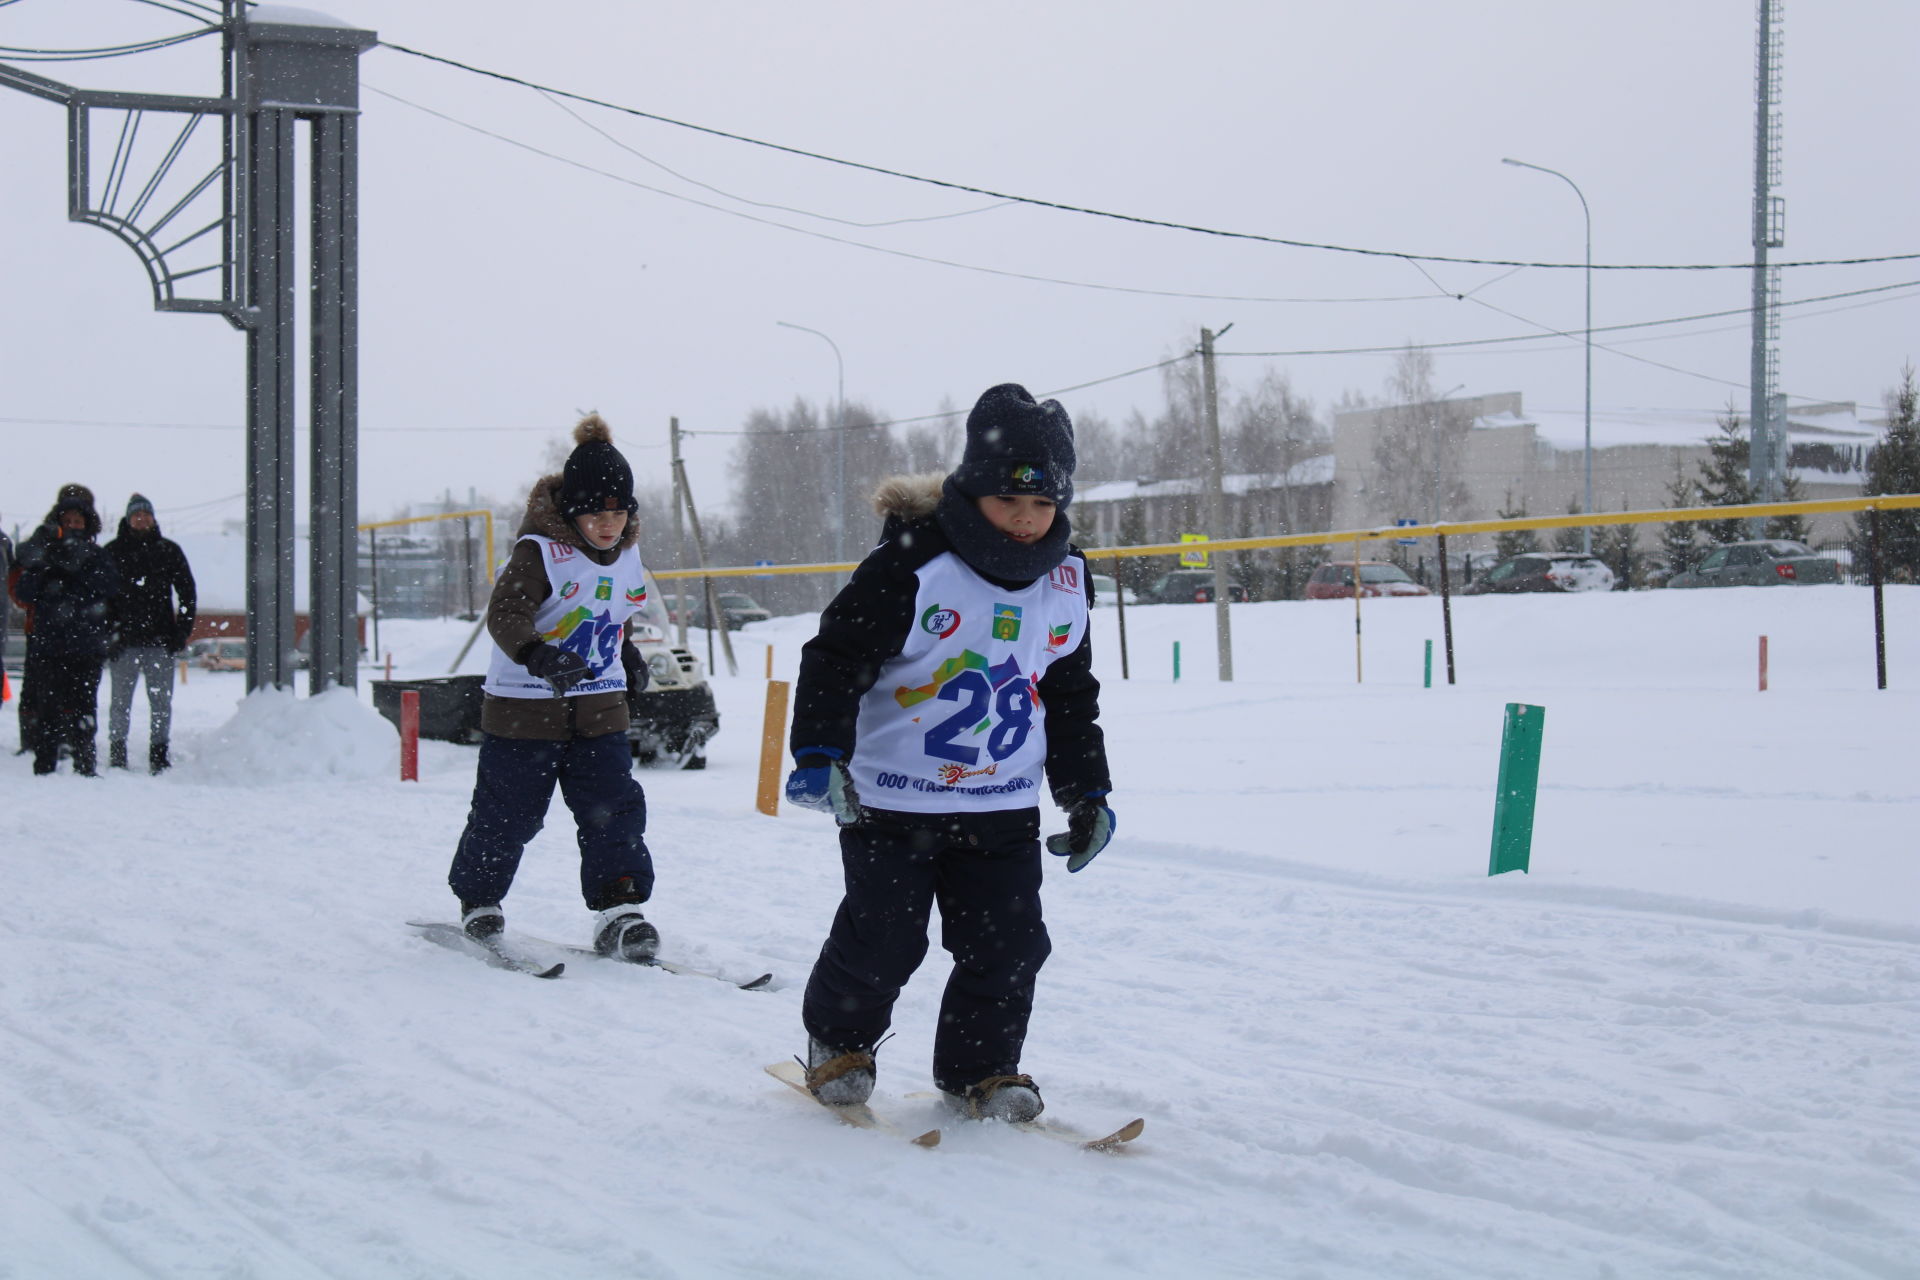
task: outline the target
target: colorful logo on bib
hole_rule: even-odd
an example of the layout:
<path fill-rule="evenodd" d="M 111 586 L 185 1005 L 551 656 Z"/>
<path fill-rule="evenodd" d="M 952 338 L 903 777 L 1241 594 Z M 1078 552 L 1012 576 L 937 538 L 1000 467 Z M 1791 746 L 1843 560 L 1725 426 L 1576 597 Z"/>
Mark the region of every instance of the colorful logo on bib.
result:
<path fill-rule="evenodd" d="M 942 784 L 949 787 L 956 786 L 966 778 L 993 775 L 997 773 L 997 762 L 980 769 L 968 770 L 959 764 L 951 764 L 943 766 L 936 770 L 936 776 Z"/>
<path fill-rule="evenodd" d="M 1058 626 L 1050 629 L 1048 639 L 1048 649 L 1054 649 L 1064 647 L 1068 641 L 1072 628 L 1071 623 Z"/>
<path fill-rule="evenodd" d="M 923 630 L 940 639 L 948 638 L 956 632 L 961 624 L 962 619 L 959 611 L 934 603 L 921 615 L 920 625 Z"/>
<path fill-rule="evenodd" d="M 648 594 L 646 586 L 643 584 L 636 588 L 629 589 L 624 592 L 625 599 L 628 604 L 638 607 L 644 604 Z"/>
<path fill-rule="evenodd" d="M 905 710 L 928 700 L 938 698 L 947 684 L 968 671 L 977 671 L 986 675 L 989 688 L 995 690 L 1022 674 L 1017 660 L 1011 657 L 995 667 L 986 656 L 965 649 L 959 657 L 946 659 L 937 667 L 930 682 L 919 687 L 899 686 L 894 695 L 897 704 Z"/>
<path fill-rule="evenodd" d="M 559 592 L 560 600 L 570 600 L 580 591 L 580 584 L 576 581 L 567 581 L 562 586 Z"/>
<path fill-rule="evenodd" d="M 1016 641 L 1020 634 L 1022 610 L 1019 606 L 997 603 L 994 606 L 994 613 L 991 633 L 993 640 Z"/>
<path fill-rule="evenodd" d="M 598 580 L 594 594 L 595 599 L 605 601 L 612 601 L 613 578 L 606 576 L 601 576 Z"/>

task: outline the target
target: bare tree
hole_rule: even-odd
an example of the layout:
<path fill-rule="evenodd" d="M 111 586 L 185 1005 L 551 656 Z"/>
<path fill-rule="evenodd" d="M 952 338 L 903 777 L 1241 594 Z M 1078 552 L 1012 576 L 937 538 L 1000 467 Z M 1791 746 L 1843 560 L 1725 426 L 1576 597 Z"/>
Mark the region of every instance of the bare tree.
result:
<path fill-rule="evenodd" d="M 1436 520 L 1458 512 L 1468 499 L 1461 472 L 1466 435 L 1472 421 L 1463 408 L 1438 401 L 1432 353 L 1409 345 L 1396 356 L 1394 369 L 1386 384 L 1388 407 L 1380 410 L 1372 455 L 1380 503 L 1396 518 Z"/>

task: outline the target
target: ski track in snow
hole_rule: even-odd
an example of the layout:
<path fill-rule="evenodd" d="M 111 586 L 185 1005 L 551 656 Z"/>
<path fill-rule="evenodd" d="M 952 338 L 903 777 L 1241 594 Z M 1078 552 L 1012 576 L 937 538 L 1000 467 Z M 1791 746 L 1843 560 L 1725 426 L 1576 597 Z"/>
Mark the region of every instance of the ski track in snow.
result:
<path fill-rule="evenodd" d="M 1582 607 L 1495 655 L 1522 672 L 1514 686 L 1424 691 L 1403 672 L 1350 688 L 1351 610 L 1259 605 L 1235 612 L 1243 687 L 1148 677 L 1140 654 L 1173 637 L 1206 654 L 1211 610 L 1129 610 L 1135 681 L 1108 680 L 1121 838 L 1083 874 L 1049 863 L 1046 906 L 1057 949 L 1043 974 L 1026 1059 L 1060 1120 L 1091 1130 L 1146 1116 L 1138 1149 L 1107 1157 L 952 1118 L 921 1097 L 945 957 L 936 949 L 902 1000 L 875 1104 L 907 1130 L 944 1125 L 937 1152 L 839 1126 L 759 1070 L 800 1048 L 799 992 L 839 895 L 831 825 L 813 814 L 751 812 L 761 682 L 720 679 L 725 730 L 705 774 L 646 772 L 666 955 L 741 978 L 774 971 L 768 993 L 579 958 L 553 983 L 491 969 L 415 937 L 401 922 L 451 914 L 442 880 L 471 786 L 472 749 L 423 743 L 423 782 L 409 785 L 336 707 L 311 741 L 285 741 L 299 715 L 249 711 L 253 736 L 231 727 L 239 679 L 195 673 L 178 702 L 178 769 L 167 778 L 30 779 L 24 757 L 0 757 L 8 906 L 0 915 L 0 1277 L 583 1277 L 1101 1276 L 1890 1278 L 1920 1273 L 1920 923 L 1910 837 L 1919 817 L 1911 693 L 1860 691 L 1852 630 L 1829 642 L 1797 592 L 1698 593 L 1694 609 L 1772 609 L 1780 695 L 1635 685 L 1594 692 L 1563 655 L 1607 648 L 1590 601 L 1459 601 L 1463 633 L 1520 603 Z M 1500 702 L 1532 695 L 1549 708 L 1533 875 L 1484 878 Z M 557 804 L 506 906 L 511 924 L 553 939 L 585 938 L 569 815 Z M 752 673 L 767 642 L 788 673 L 808 624 L 787 618 L 735 638 Z M 431 648 L 415 675 L 450 657 L 465 628 L 386 623 L 395 647 Z M 1919 668 L 1920 590 L 1891 597 L 1904 666 Z M 1612 600 L 1634 634 L 1671 622 L 1673 600 Z M 1418 646 L 1388 605 L 1369 617 L 1371 644 Z M 1792 653 L 1833 652 L 1795 691 Z M 1327 683 L 1279 681 L 1311 660 Z"/>

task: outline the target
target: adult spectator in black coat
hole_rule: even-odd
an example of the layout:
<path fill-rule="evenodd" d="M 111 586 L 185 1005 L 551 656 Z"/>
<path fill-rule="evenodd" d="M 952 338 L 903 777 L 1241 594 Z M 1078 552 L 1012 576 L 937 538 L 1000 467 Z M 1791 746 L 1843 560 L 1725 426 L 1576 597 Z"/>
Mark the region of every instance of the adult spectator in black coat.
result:
<path fill-rule="evenodd" d="M 45 523 L 18 549 L 17 596 L 34 610 L 25 675 L 37 711 L 31 733 L 35 774 L 53 774 L 61 747 L 69 747 L 77 774 L 95 775 L 98 688 L 110 635 L 111 604 L 121 588 L 116 564 L 96 540 L 102 526 L 90 490 L 77 484 L 64 485 Z"/>
<path fill-rule="evenodd" d="M 109 766 L 126 769 L 132 702 L 136 681 L 145 681 L 149 715 L 149 772 L 158 773 L 169 767 L 169 740 L 175 656 L 186 648 L 196 617 L 195 583 L 186 557 L 179 545 L 161 535 L 151 501 L 136 492 L 130 500 L 115 537 L 105 548 L 119 570 L 123 590 L 114 603 L 110 653 Z"/>
<path fill-rule="evenodd" d="M 10 635 L 11 615 L 11 591 L 8 585 L 14 558 L 13 540 L 0 528 L 0 665 L 3 665 Z M 9 681 L 3 688 L 6 695 L 0 703 L 18 694 Z"/>

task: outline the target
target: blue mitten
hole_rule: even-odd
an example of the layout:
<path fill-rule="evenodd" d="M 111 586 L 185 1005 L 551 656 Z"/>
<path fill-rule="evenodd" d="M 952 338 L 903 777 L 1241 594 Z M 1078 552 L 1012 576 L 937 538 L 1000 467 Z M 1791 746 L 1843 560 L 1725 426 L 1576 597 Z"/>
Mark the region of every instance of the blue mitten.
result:
<path fill-rule="evenodd" d="M 1054 855 L 1068 857 L 1068 872 L 1077 872 L 1084 868 L 1106 847 L 1117 828 L 1117 817 L 1104 798 L 1105 792 L 1082 797 L 1067 806 L 1068 832 L 1048 836 L 1046 843 L 1047 850 Z"/>
<path fill-rule="evenodd" d="M 854 826 L 859 820 L 859 802 L 856 790 L 842 760 L 817 752 L 805 752 L 795 755 L 795 768 L 790 773 L 785 786 L 786 799 L 796 806 L 831 814 L 841 826 Z"/>

